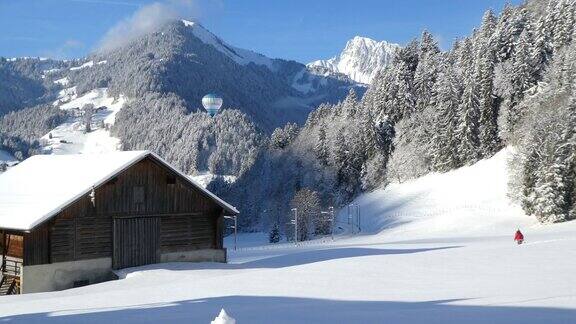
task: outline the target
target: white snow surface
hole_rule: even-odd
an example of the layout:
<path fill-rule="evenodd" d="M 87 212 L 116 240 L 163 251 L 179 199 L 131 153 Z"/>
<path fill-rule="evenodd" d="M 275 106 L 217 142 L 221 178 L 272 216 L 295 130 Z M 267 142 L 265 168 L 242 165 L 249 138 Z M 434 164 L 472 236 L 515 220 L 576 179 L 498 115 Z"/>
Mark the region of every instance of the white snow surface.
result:
<path fill-rule="evenodd" d="M 273 60 L 261 54 L 248 50 L 235 47 L 228 44 L 196 22 L 186 20 L 182 20 L 183 24 L 188 27 L 191 27 L 194 34 L 197 37 L 205 44 L 210 45 L 233 60 L 237 63 L 243 65 L 248 65 L 250 62 L 258 65 L 263 65 L 273 70 Z"/>
<path fill-rule="evenodd" d="M 396 51 L 401 47 L 397 44 L 381 41 L 379 42 L 369 38 L 357 36 L 348 41 L 343 51 L 336 56 L 327 60 L 320 60 L 309 63 L 308 66 L 323 66 L 335 72 L 345 74 L 355 81 L 366 84 L 370 84 L 378 71 L 386 67 L 391 61 Z"/>
<path fill-rule="evenodd" d="M 67 77 L 63 77 L 65 78 L 58 79 L 54 81 L 52 81 L 56 84 L 62 85 L 63 86 L 67 86 L 69 83 L 69 79 Z"/>
<path fill-rule="evenodd" d="M 95 63 L 91 60 L 79 66 L 70 68 L 70 71 L 73 71 L 83 69 L 88 67 L 92 67 L 94 64 Z"/>
<path fill-rule="evenodd" d="M 509 179 L 507 165 L 510 149 L 504 149 L 490 159 L 482 160 L 471 166 L 461 168 L 445 174 L 432 174 L 401 184 L 395 183 L 382 190 L 377 190 L 359 197 L 351 205 L 360 205 L 361 227 L 364 232 L 376 233 L 386 228 L 386 237 L 403 237 L 408 234 L 412 237 L 436 235 L 448 236 L 455 235 L 505 235 L 510 232 L 510 228 L 538 226 L 535 218 L 526 217 L 520 206 L 511 202 L 507 195 L 508 183 Z M 348 209 L 344 208 L 340 213 L 340 220 L 347 220 Z M 361 226 L 363 218 L 367 220 L 365 226 Z M 356 207 L 351 207 L 353 214 Z"/>
<path fill-rule="evenodd" d="M 0 297 L 0 320 L 12 323 L 208 323 L 224 308 L 240 323 L 360 323 L 429 324 L 494 323 L 498 324 L 573 323 L 576 318 L 576 286 L 572 284 L 576 267 L 576 222 L 540 226 L 506 199 L 506 150 L 492 158 L 449 173 L 431 175 L 362 196 L 355 202 L 361 206 L 361 235 L 340 235 L 333 241 L 326 238 L 294 245 L 287 243 L 246 247 L 233 251 L 226 238 L 230 263 L 168 263 L 120 270 L 123 279 L 59 292 Z M 518 225 L 523 231 L 527 241 L 522 245 L 513 244 L 513 235 Z M 252 242 L 260 245 L 262 235 L 244 234 Z"/>
<path fill-rule="evenodd" d="M 216 175 L 208 171 L 204 171 L 197 174 L 193 176 L 191 176 L 191 178 L 203 187 L 206 188 L 212 181 L 218 177 L 218 175 Z M 236 176 L 232 175 L 221 175 L 227 183 L 232 183 L 236 181 Z"/>

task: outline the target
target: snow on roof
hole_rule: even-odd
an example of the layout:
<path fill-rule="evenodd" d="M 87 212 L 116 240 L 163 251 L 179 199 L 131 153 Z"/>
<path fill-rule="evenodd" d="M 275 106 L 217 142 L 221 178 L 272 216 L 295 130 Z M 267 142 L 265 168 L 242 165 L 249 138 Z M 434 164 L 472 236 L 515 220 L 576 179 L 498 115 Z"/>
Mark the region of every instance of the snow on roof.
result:
<path fill-rule="evenodd" d="M 125 151 L 100 154 L 42 155 L 31 157 L 0 175 L 0 228 L 19 230 L 29 230 L 55 215 L 79 198 L 89 193 L 93 187 L 97 187 L 125 169 L 148 156 L 151 156 L 184 178 L 223 208 L 234 214 L 239 213 L 234 207 L 228 204 L 156 155 L 148 151 Z"/>

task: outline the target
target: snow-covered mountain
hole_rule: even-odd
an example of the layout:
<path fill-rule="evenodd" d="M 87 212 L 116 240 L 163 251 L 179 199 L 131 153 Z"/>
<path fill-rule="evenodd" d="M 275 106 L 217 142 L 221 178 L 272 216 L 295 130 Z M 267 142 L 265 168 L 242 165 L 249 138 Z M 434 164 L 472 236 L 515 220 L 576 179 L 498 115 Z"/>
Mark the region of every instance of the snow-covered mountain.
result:
<path fill-rule="evenodd" d="M 203 150 L 192 138 L 174 145 L 173 139 L 181 137 L 182 132 L 196 136 L 216 136 L 219 130 L 233 134 L 235 139 L 245 144 L 227 142 L 220 145 L 235 145 L 247 148 L 247 152 L 256 152 L 258 136 L 290 122 L 303 123 L 314 108 L 325 102 L 334 103 L 343 99 L 353 86 L 361 95 L 364 89 L 345 75 L 323 71 L 321 67 L 310 68 L 299 62 L 271 58 L 227 43 L 198 23 L 185 20 L 172 20 L 147 33 L 114 48 L 98 51 L 82 59 L 63 61 L 36 59 L 0 60 L 0 117 L 9 112 L 14 112 L 0 131 L 0 149 L 17 157 L 41 153 L 61 154 L 95 152 L 123 149 L 148 149 L 183 162 L 177 166 L 190 173 L 211 171 L 206 162 L 211 154 L 221 154 L 213 147 L 206 147 L 207 153 L 196 159 L 178 159 L 178 155 L 194 155 Z M 225 101 L 220 115 L 235 127 L 226 126 L 224 121 L 206 120 L 201 113 L 201 98 L 207 93 L 219 93 Z M 83 106 L 91 103 L 96 110 L 92 116 L 90 131 L 85 132 L 85 113 Z M 238 170 L 231 172 L 230 165 L 218 169 L 218 174 L 237 175 Z M 138 131 L 153 128 L 170 129 L 161 133 Z M 252 155 L 239 153 L 243 162 Z M 28 121 L 26 125 L 15 127 L 22 121 Z M 47 113 L 37 112 L 43 108 Z M 47 120 L 41 124 L 37 119 Z"/>
<path fill-rule="evenodd" d="M 334 72 L 345 74 L 355 81 L 366 84 L 370 84 L 377 72 L 388 65 L 391 61 L 395 52 L 400 46 L 396 44 L 383 41 L 376 41 L 372 39 L 364 37 L 357 36 L 348 41 L 343 51 L 335 57 L 325 60 L 320 60 L 309 63 L 308 67 L 319 66 L 327 68 Z"/>
<path fill-rule="evenodd" d="M 271 69 L 273 68 L 273 60 L 261 54 L 245 49 L 235 47 L 225 43 L 224 41 L 209 31 L 200 24 L 189 20 L 182 20 L 182 23 L 187 27 L 192 28 L 194 35 L 204 43 L 213 47 L 233 60 L 238 64 L 245 65 L 252 63 L 265 66 Z"/>
<path fill-rule="evenodd" d="M 108 88 L 111 97 L 118 98 L 120 94 L 137 99 L 150 92 L 163 93 L 173 93 L 185 100 L 189 111 L 201 110 L 200 99 L 207 93 L 216 92 L 224 97 L 224 108 L 240 109 L 262 129 L 270 131 L 289 122 L 303 123 L 310 111 L 323 102 L 336 102 L 343 99 L 350 87 L 357 87 L 356 83 L 344 75 L 332 73 L 321 73 L 315 68 L 309 68 L 304 64 L 293 61 L 269 58 L 255 52 L 230 45 L 198 23 L 185 20 L 173 20 L 150 32 L 119 47 L 94 53 L 85 58 L 67 62 L 50 60 L 31 59 L 7 60 L 0 58 L 0 77 L 0 85 L 7 85 L 0 88 L 0 102 L 8 102 L 0 108 L 0 115 L 36 104 L 43 104 L 58 98 L 60 89 L 76 86 L 77 95 L 81 96 L 95 89 Z"/>

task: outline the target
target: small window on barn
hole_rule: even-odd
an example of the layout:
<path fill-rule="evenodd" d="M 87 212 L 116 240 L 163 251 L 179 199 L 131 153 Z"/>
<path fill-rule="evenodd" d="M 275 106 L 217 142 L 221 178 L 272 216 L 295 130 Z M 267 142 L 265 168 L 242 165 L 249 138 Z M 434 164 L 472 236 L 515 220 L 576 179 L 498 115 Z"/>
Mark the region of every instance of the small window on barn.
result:
<path fill-rule="evenodd" d="M 144 203 L 145 194 L 144 187 L 142 186 L 135 186 L 133 189 L 133 193 L 134 203 L 138 204 L 143 203 Z"/>
<path fill-rule="evenodd" d="M 171 175 L 168 175 L 166 178 L 166 182 L 168 185 L 172 185 L 176 184 L 176 177 Z"/>

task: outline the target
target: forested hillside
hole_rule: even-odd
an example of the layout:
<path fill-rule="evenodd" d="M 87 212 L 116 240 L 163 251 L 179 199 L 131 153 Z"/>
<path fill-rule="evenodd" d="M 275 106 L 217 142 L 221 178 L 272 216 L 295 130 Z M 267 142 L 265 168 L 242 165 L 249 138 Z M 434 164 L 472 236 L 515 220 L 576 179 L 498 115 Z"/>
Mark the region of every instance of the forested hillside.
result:
<path fill-rule="evenodd" d="M 323 105 L 311 114 L 303 127 L 287 126 L 274 132 L 266 149 L 261 152 L 252 169 L 231 186 L 218 181 L 211 186 L 244 210 L 243 225 L 250 228 L 262 223 L 265 229 L 275 224 L 284 228 L 290 217 L 290 203 L 299 190 L 310 189 L 319 193 L 321 207 L 341 206 L 361 192 L 394 182 L 401 182 L 432 172 L 445 172 L 490 157 L 505 146 L 512 146 L 515 152 L 511 165 L 514 174 L 509 191 L 522 205 L 527 214 L 535 216 L 542 222 L 558 222 L 576 218 L 575 163 L 576 92 L 574 85 L 576 77 L 576 53 L 574 20 L 576 4 L 574 0 L 554 0 L 544 5 L 539 1 L 531 1 L 519 6 L 507 5 L 499 15 L 488 9 L 479 25 L 469 37 L 457 40 L 449 51 L 441 51 L 433 36 L 424 30 L 421 37 L 399 50 L 392 64 L 378 74 L 364 97 L 360 101 L 353 92 L 341 104 Z M 315 231 L 313 224 L 306 231 Z"/>
<path fill-rule="evenodd" d="M 0 117 L 9 112 L 14 111 L 40 103 L 46 100 L 57 86 L 46 79 L 46 76 L 69 64 L 61 61 L 48 59 L 30 58 L 19 58 L 7 59 L 0 56 Z"/>
<path fill-rule="evenodd" d="M 318 76 L 309 72 L 303 64 L 277 59 L 270 59 L 253 52 L 231 47 L 200 25 L 180 20 L 165 24 L 160 28 L 125 45 L 111 50 L 97 52 L 89 58 L 92 62 L 103 62 L 69 73 L 70 84 L 75 85 L 80 93 L 96 88 L 108 87 L 112 96 L 124 95 L 130 98 L 138 98 L 150 92 L 172 93 L 182 98 L 188 112 L 199 111 L 201 98 L 208 93 L 217 93 L 223 96 L 225 107 L 236 107 L 249 117 L 260 129 L 270 132 L 276 127 L 291 122 L 303 122 L 310 111 L 319 103 L 325 101 L 336 101 L 346 96 L 347 87 L 354 85 L 349 79 L 343 78 Z"/>

